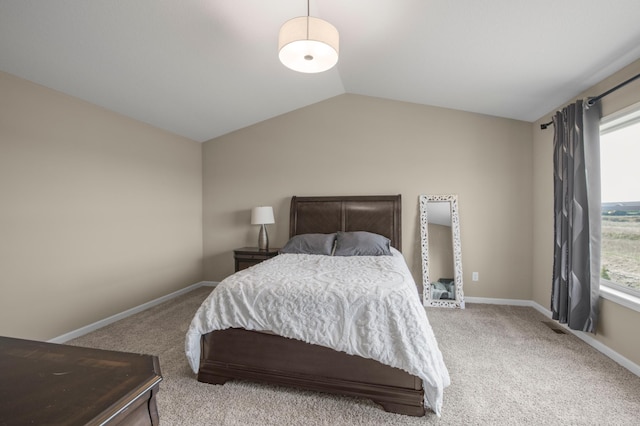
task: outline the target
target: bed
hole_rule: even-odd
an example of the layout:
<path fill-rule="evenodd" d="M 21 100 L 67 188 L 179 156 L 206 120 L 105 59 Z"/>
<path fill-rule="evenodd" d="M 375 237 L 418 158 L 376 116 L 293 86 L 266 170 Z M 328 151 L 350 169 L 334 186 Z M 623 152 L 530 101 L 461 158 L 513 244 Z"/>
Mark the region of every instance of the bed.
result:
<path fill-rule="evenodd" d="M 449 376 L 419 300 L 417 289 L 413 289 L 414 294 L 403 293 L 404 300 L 416 297 L 408 305 L 421 312 L 427 325 L 422 329 L 422 320 L 417 327 L 411 326 L 414 336 L 420 337 L 408 343 L 428 347 L 428 351 L 420 349 L 421 355 L 433 372 L 411 374 L 404 361 L 399 364 L 402 368 L 394 366 L 396 356 L 391 354 L 371 356 L 366 347 L 364 356 L 359 355 L 361 351 L 342 346 L 353 343 L 336 342 L 317 344 L 316 340 L 325 338 L 323 333 L 316 333 L 321 337 L 300 337 L 285 323 L 277 323 L 277 313 L 266 311 L 262 317 L 271 317 L 271 327 L 259 321 L 252 312 L 248 313 L 236 304 L 230 318 L 219 324 L 203 326 L 217 311 L 225 311 L 229 299 L 234 297 L 223 292 L 234 286 L 225 285 L 226 280 L 235 280 L 236 287 L 248 286 L 264 272 L 265 276 L 277 276 L 288 261 L 292 271 L 302 275 L 314 269 L 318 262 L 331 263 L 348 261 L 338 257 L 297 254 L 282 254 L 272 259 L 229 277 L 218 286 L 196 314 L 188 332 L 185 347 L 192 368 L 201 382 L 221 384 L 233 379 L 251 380 L 370 399 L 379 404 L 387 411 L 414 416 L 424 416 L 426 406 L 439 415 L 442 404 L 442 391 L 449 383 Z M 364 231 L 388 238 L 394 255 L 377 257 L 386 262 L 401 262 L 406 270 L 400 272 L 416 287 L 399 252 L 401 245 L 401 196 L 388 196 L 292 197 L 290 212 L 290 237 L 312 234 L 329 234 L 338 232 L 356 234 Z M 334 322 L 327 318 L 313 318 L 319 330 L 332 327 Z M 392 336 L 384 335 L 385 342 L 383 353 L 396 346 Z M 362 256 L 349 261 L 364 262 L 375 261 L 376 256 Z M 205 307 L 216 291 L 218 307 Z M 312 298 L 305 296 L 296 300 L 296 305 Z M 370 329 L 384 328 L 375 323 Z M 245 293 L 241 299 L 251 292 L 248 287 Z M 375 360 L 377 356 L 385 362 Z M 237 323 L 244 327 L 232 326 Z"/>

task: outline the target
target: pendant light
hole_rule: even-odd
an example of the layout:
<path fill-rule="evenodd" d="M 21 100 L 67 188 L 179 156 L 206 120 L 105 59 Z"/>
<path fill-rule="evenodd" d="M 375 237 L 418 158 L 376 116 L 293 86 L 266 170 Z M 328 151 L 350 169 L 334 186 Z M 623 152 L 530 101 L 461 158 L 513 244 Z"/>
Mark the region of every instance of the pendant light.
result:
<path fill-rule="evenodd" d="M 307 0 L 307 16 L 297 17 L 285 22 L 280 30 L 278 47 L 280 61 L 287 67 L 295 71 L 306 73 L 316 73 L 325 71 L 333 67 L 338 62 L 339 46 L 339 35 L 337 29 L 331 24 L 324 20 L 309 16 L 309 0 Z"/>

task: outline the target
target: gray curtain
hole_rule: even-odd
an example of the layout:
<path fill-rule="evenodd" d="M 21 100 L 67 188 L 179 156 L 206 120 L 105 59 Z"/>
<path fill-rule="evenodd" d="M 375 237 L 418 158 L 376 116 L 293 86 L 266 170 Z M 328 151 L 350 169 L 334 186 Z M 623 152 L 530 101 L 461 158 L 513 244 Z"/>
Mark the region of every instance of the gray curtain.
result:
<path fill-rule="evenodd" d="M 600 160 L 599 137 L 600 103 L 590 106 L 581 100 L 557 112 L 553 118 L 555 130 L 554 139 L 554 259 L 551 304 L 553 319 L 567 324 L 570 329 L 595 332 L 597 323 L 600 268 Z"/>

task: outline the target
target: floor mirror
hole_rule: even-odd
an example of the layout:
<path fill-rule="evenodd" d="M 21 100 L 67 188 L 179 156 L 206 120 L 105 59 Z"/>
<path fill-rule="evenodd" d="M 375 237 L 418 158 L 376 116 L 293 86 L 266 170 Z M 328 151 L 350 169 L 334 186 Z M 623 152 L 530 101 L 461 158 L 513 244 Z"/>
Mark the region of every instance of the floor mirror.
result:
<path fill-rule="evenodd" d="M 464 302 L 463 281 L 458 204 L 456 195 L 419 195 L 420 209 L 421 248 L 423 285 L 423 306 L 431 306 L 457 308 L 464 308 Z"/>

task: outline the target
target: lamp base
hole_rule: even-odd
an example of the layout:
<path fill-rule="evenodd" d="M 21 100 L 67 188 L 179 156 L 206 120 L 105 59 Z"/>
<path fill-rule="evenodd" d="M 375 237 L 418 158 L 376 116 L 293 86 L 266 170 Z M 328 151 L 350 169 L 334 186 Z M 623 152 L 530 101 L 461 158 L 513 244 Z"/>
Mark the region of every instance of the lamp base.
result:
<path fill-rule="evenodd" d="M 268 250 L 269 246 L 268 233 L 267 235 L 266 225 L 262 224 L 259 232 L 258 243 L 258 249 L 261 250 Z"/>

